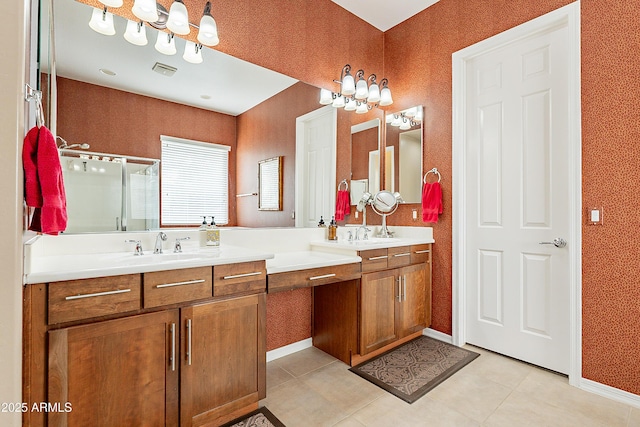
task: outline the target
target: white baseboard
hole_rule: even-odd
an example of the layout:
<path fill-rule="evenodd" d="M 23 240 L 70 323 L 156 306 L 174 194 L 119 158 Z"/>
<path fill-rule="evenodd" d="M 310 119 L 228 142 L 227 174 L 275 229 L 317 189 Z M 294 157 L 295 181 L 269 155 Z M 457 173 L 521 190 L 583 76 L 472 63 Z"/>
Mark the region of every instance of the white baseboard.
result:
<path fill-rule="evenodd" d="M 310 347 L 312 347 L 312 338 L 309 338 L 266 352 L 266 361 L 269 362 L 291 354 L 292 354 Z"/>
<path fill-rule="evenodd" d="M 435 330 L 430 328 L 427 328 L 423 330 L 423 335 L 442 341 L 451 344 L 453 344 L 453 340 L 452 336 L 446 334 Z"/>
<path fill-rule="evenodd" d="M 581 377 L 579 384 L 579 388 L 586 391 L 632 406 L 636 408 L 640 408 L 640 395 L 638 395 L 628 392 L 587 379 Z"/>

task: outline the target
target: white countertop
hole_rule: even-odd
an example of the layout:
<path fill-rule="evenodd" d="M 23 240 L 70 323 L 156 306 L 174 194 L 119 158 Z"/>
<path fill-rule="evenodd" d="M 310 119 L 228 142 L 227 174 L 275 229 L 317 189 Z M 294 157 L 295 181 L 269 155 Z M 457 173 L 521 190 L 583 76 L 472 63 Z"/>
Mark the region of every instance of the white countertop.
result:
<path fill-rule="evenodd" d="M 397 238 L 370 238 L 366 240 L 350 241 L 344 240 L 328 241 L 330 240 L 314 241 L 310 242 L 311 248 L 320 248 L 325 250 L 350 251 L 359 251 L 384 248 L 406 246 L 421 244 L 435 243 L 434 242 L 433 238 L 427 237 L 401 237 Z"/>
<path fill-rule="evenodd" d="M 278 253 L 272 258 L 267 260 L 267 273 L 270 274 L 309 269 L 330 266 L 341 265 L 361 262 L 361 257 L 317 251 L 298 251 L 296 252 L 286 252 Z"/>
<path fill-rule="evenodd" d="M 38 262 L 33 265 L 30 273 L 25 275 L 25 283 L 28 284 L 111 276 L 188 268 L 273 259 L 274 254 L 230 245 L 223 245 L 218 248 L 204 248 L 194 251 L 175 253 L 168 251 L 162 254 L 154 254 L 148 252 L 140 256 L 134 256 L 132 252 L 118 252 L 114 253 L 44 256 L 38 258 Z"/>

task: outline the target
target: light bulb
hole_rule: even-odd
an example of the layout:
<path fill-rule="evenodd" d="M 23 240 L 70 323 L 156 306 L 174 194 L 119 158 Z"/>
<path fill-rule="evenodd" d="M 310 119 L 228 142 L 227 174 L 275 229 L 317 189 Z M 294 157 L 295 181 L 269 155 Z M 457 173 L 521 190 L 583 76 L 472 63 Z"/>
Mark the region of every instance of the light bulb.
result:
<path fill-rule="evenodd" d="M 106 12 L 106 8 L 102 10 L 94 8 L 93 11 L 92 16 L 90 20 L 89 25 L 93 30 L 104 35 L 115 35 L 115 30 L 114 23 L 112 13 Z"/>
<path fill-rule="evenodd" d="M 160 19 L 157 10 L 157 5 L 156 0 L 135 0 L 132 10 L 133 13 L 137 18 L 147 22 L 156 22 Z"/>
<path fill-rule="evenodd" d="M 355 82 L 353 77 L 347 70 L 347 74 L 343 77 L 342 83 L 341 94 L 347 96 L 353 95 L 355 92 Z"/>
<path fill-rule="evenodd" d="M 357 102 L 352 98 L 347 98 L 346 101 L 344 109 L 347 111 L 355 111 L 357 107 Z"/>
<path fill-rule="evenodd" d="M 167 29 L 176 34 L 181 35 L 185 35 L 189 34 L 190 30 L 188 18 L 188 12 L 186 6 L 179 0 L 175 0 L 172 4 L 169 13 L 168 19 L 166 25 Z"/>
<path fill-rule="evenodd" d="M 211 3 L 207 2 L 205 6 L 204 12 L 202 17 L 200 21 L 199 30 L 197 37 L 198 41 L 202 44 L 208 46 L 214 46 L 219 44 L 219 39 L 217 30 L 217 26 L 216 22 L 210 13 Z"/>
<path fill-rule="evenodd" d="M 326 89 L 321 89 L 320 92 L 320 99 L 319 103 L 323 105 L 328 105 L 332 103 L 333 101 L 332 92 Z"/>
<path fill-rule="evenodd" d="M 343 96 L 339 94 L 336 96 L 332 103 L 332 106 L 336 108 L 341 108 L 345 107 L 345 100 Z"/>
<path fill-rule="evenodd" d="M 369 94 L 369 90 L 367 84 L 367 82 L 362 78 L 360 78 L 357 83 L 356 85 L 355 92 L 355 98 L 360 100 L 364 100 L 368 98 Z"/>
<path fill-rule="evenodd" d="M 184 49 L 183 59 L 188 62 L 195 64 L 203 63 L 203 60 L 201 50 L 201 45 L 197 45 L 193 42 L 189 41 L 186 41 L 185 50 Z"/>
<path fill-rule="evenodd" d="M 159 30 L 157 39 L 155 44 L 155 48 L 157 51 L 166 55 L 174 55 L 177 51 L 175 45 L 175 41 L 174 37 L 170 34 L 160 31 Z"/>
<path fill-rule="evenodd" d="M 122 6 L 123 4 L 123 0 L 99 0 L 101 3 L 108 7 L 117 8 Z"/>
<path fill-rule="evenodd" d="M 128 20 L 126 29 L 124 35 L 125 40 L 135 45 L 142 46 L 147 45 L 148 41 L 146 35 L 146 29 L 142 21 L 136 22 Z"/>

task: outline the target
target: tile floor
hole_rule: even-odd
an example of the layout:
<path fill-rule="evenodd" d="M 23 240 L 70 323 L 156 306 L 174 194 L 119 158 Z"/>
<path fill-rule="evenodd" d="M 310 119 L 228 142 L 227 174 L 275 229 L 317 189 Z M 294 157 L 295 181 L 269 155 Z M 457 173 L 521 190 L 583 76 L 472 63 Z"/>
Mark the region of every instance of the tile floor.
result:
<path fill-rule="evenodd" d="M 313 347 L 267 363 L 267 397 L 260 404 L 268 407 L 287 427 L 337 426 L 342 427 L 383 426 L 399 427 L 406 426 L 476 426 L 499 427 L 540 426 L 585 427 L 592 426 L 615 427 L 640 427 L 640 410 L 569 386 L 567 378 L 478 348 L 466 346 L 482 355 L 411 405 L 386 392 L 349 371 L 347 365 Z"/>

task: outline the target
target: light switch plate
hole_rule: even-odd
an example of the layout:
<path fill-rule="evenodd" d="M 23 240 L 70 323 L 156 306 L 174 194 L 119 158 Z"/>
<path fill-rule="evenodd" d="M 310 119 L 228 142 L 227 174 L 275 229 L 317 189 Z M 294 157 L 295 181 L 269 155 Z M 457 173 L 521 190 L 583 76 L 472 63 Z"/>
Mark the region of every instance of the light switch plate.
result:
<path fill-rule="evenodd" d="M 590 225 L 603 225 L 603 208 L 601 207 L 589 207 L 587 210 L 587 224 Z"/>

